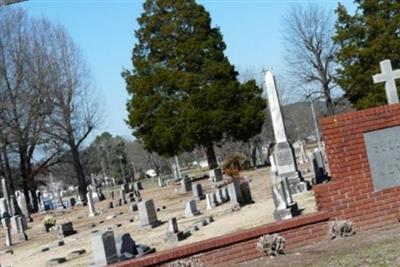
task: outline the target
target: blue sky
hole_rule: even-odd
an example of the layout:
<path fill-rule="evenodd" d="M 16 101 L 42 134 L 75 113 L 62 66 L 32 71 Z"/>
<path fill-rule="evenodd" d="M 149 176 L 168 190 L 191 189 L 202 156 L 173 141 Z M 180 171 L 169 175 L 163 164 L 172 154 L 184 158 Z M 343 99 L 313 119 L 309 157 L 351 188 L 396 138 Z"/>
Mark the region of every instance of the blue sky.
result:
<path fill-rule="evenodd" d="M 131 69 L 131 53 L 135 42 L 134 31 L 138 26 L 136 19 L 141 14 L 143 1 L 131 0 L 31 0 L 18 5 L 24 8 L 33 16 L 43 16 L 56 23 L 63 24 L 80 48 L 91 69 L 94 83 L 101 97 L 105 116 L 104 124 L 98 132 L 106 131 L 126 137 L 131 137 L 131 131 L 124 121 L 127 117 L 126 104 L 128 97 L 125 88 L 125 83 L 120 74 L 123 68 Z M 231 0 L 206 0 L 197 2 L 204 5 L 210 13 L 213 26 L 219 26 L 227 46 L 226 54 L 239 71 L 248 70 L 259 71 L 264 67 L 273 68 L 276 74 L 283 73 L 284 68 L 283 55 L 283 39 L 282 34 L 284 26 L 283 19 L 292 5 L 309 2 L 305 1 Z M 333 11 L 337 5 L 337 1 L 315 1 Z M 352 1 L 341 1 L 347 8 L 354 8 Z"/>

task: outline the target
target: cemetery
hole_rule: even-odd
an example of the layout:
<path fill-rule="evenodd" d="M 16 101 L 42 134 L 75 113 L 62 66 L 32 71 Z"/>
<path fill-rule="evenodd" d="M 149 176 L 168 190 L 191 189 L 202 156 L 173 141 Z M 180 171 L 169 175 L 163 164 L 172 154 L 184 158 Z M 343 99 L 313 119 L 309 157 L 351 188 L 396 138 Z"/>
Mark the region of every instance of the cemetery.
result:
<path fill-rule="evenodd" d="M 65 28 L 47 18 L 37 19 L 34 14 L 36 6 L 28 1 L 0 1 L 0 171 L 0 267 L 29 266 L 111 266 L 118 267 L 155 266 L 178 267 L 233 266 L 250 267 L 269 266 L 400 266 L 400 57 L 397 51 L 400 46 L 399 32 L 400 14 L 394 3 L 356 1 L 352 4 L 335 3 L 336 22 L 331 17 L 333 11 L 314 4 L 295 6 L 282 5 L 288 8 L 284 32 L 287 74 L 280 68 L 262 68 L 259 74 L 250 74 L 230 63 L 221 28 L 212 22 L 210 12 L 217 3 L 199 3 L 195 0 L 179 1 L 160 1 L 144 0 L 134 30 L 135 42 L 131 52 L 132 68 L 118 72 L 126 86 L 125 109 L 124 127 L 129 128 L 129 137 L 111 134 L 115 125 L 106 130 L 99 97 L 83 55 Z M 386 25 L 377 34 L 375 25 Z M 348 8 L 357 8 L 353 16 L 348 13 Z M 382 10 L 377 14 L 369 14 L 371 9 Z"/>

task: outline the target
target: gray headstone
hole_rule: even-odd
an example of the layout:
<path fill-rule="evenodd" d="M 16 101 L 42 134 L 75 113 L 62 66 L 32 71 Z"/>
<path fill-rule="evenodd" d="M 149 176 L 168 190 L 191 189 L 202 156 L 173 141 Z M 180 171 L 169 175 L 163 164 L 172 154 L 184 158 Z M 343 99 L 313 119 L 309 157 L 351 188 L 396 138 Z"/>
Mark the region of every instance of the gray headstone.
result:
<path fill-rule="evenodd" d="M 213 193 L 209 193 L 211 194 L 206 194 L 206 198 L 207 208 L 209 210 L 217 206 L 216 200 L 215 198 L 215 194 Z"/>
<path fill-rule="evenodd" d="M 95 210 L 95 206 L 92 196 L 92 192 L 90 188 L 89 190 L 86 196 L 87 196 L 87 199 L 89 211 L 89 217 L 93 217 L 97 215 L 96 208 Z"/>
<path fill-rule="evenodd" d="M 118 261 L 118 257 L 116 247 L 113 231 L 106 231 L 104 232 L 100 231 L 96 231 L 92 233 L 91 240 L 95 266 L 106 266 L 110 264 L 114 263 Z"/>
<path fill-rule="evenodd" d="M 325 165 L 322 153 L 317 147 L 312 154 L 312 166 L 314 171 L 315 179 L 315 183 L 318 184 L 322 183 L 328 179 L 328 175 L 326 171 Z"/>
<path fill-rule="evenodd" d="M 196 184 L 192 184 L 193 198 L 197 200 L 201 200 L 205 198 L 202 187 L 203 186 L 199 183 L 194 183 Z"/>
<path fill-rule="evenodd" d="M 176 217 L 172 217 L 174 218 L 169 219 L 168 224 L 168 229 L 167 231 L 171 233 L 178 233 L 179 231 Z"/>
<path fill-rule="evenodd" d="M 160 224 L 159 219 L 158 221 L 154 203 L 155 202 L 151 199 L 147 200 L 144 200 L 138 203 L 138 210 L 139 214 L 140 226 L 142 228 L 153 228 Z"/>
<path fill-rule="evenodd" d="M 188 177 L 184 176 L 183 178 L 182 176 L 181 183 L 181 188 L 180 192 L 183 193 L 184 193 L 188 192 L 192 190 L 191 184 L 191 180 Z"/>
<path fill-rule="evenodd" d="M 10 211 L 9 213 L 7 199 L 5 198 L 0 198 L 0 218 L 7 217 L 11 216 L 10 215 Z"/>
<path fill-rule="evenodd" d="M 7 184 L 5 178 L 1 178 L 1 184 L 2 188 L 3 196 L 7 201 L 6 200 L 7 207 L 7 211 L 10 212 L 11 212 L 10 208 L 9 204 L 10 206 L 10 196 L 9 196 Z"/>
<path fill-rule="evenodd" d="M 218 167 L 218 168 L 213 169 L 209 170 L 209 177 L 210 177 L 209 179 L 214 182 L 219 182 L 223 180 L 223 176 L 221 168 Z"/>
<path fill-rule="evenodd" d="M 243 204 L 243 199 L 241 193 L 240 187 L 240 183 L 238 181 L 234 181 L 228 185 L 228 192 L 231 203 L 232 204 L 238 203 L 239 204 Z"/>
<path fill-rule="evenodd" d="M 185 210 L 185 215 L 186 217 L 190 217 L 195 216 L 200 214 L 200 213 L 197 209 L 196 202 L 195 200 L 191 200 L 187 202 Z"/>
<path fill-rule="evenodd" d="M 10 247 L 12 244 L 11 234 L 10 223 L 10 218 L 8 217 L 4 218 L 2 218 L 1 221 L 3 228 L 5 231 L 5 242 L 7 247 Z"/>
<path fill-rule="evenodd" d="M 17 202 L 20 209 L 22 213 L 22 215 L 24 215 L 26 219 L 30 218 L 30 215 L 28 209 L 26 200 L 24 194 L 20 194 L 17 198 Z"/>
<path fill-rule="evenodd" d="M 78 233 L 74 230 L 72 222 L 69 222 L 61 224 L 60 231 L 60 235 L 64 236 L 64 237 L 72 235 Z"/>
<path fill-rule="evenodd" d="M 120 191 L 120 199 L 121 199 L 123 203 L 121 204 L 126 204 L 127 202 L 125 193 L 126 191 L 122 188 Z"/>
<path fill-rule="evenodd" d="M 26 229 L 25 227 L 24 220 L 23 216 L 17 215 L 15 215 L 10 218 L 11 224 L 11 230 L 13 234 L 23 233 Z"/>
<path fill-rule="evenodd" d="M 134 256 L 138 254 L 138 253 L 135 242 L 131 237 L 129 233 L 124 233 L 126 234 L 116 236 L 115 240 L 117 252 L 119 258 L 123 257 L 128 258 L 132 258 L 127 255 L 131 255 Z"/>
<path fill-rule="evenodd" d="M 245 204 L 250 204 L 254 203 L 251 193 L 250 184 L 248 181 L 244 181 L 240 183 L 240 190 L 242 197 L 244 205 Z"/>

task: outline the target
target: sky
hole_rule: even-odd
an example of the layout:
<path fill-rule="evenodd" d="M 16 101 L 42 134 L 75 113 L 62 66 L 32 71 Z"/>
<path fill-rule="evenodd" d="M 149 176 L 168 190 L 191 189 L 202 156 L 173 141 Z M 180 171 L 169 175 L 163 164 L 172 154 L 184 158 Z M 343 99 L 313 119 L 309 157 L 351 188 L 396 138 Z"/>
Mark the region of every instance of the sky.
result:
<path fill-rule="evenodd" d="M 98 93 L 104 116 L 103 125 L 98 129 L 97 134 L 105 131 L 128 138 L 132 138 L 131 130 L 124 121 L 127 117 L 126 104 L 128 97 L 125 87 L 125 82 L 121 76 L 123 69 L 132 69 L 131 53 L 135 43 L 134 30 L 139 27 L 136 20 L 141 15 L 143 0 L 30 0 L 16 5 L 26 9 L 29 14 L 36 17 L 47 17 L 51 22 L 63 24 L 74 41 L 78 44 L 91 70 L 94 85 Z M 272 68 L 275 74 L 283 73 L 285 66 L 283 58 L 284 50 L 283 44 L 284 18 L 293 5 L 304 4 L 312 1 L 245 0 L 198 0 L 197 2 L 203 5 L 210 14 L 212 19 L 212 26 L 219 26 L 227 46 L 225 53 L 240 73 L 248 70 L 258 72 L 265 68 Z M 337 5 L 338 1 L 321 0 L 316 2 L 333 12 Z M 350 10 L 354 9 L 353 1 L 339 1 Z"/>

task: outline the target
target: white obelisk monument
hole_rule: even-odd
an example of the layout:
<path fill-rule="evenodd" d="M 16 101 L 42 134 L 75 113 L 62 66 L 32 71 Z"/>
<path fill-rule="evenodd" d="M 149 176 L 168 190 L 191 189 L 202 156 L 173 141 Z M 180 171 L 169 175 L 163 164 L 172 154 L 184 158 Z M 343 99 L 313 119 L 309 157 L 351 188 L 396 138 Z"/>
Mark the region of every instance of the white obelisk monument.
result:
<path fill-rule="evenodd" d="M 271 71 L 265 71 L 265 87 L 267 91 L 269 108 L 271 113 L 272 123 L 276 143 L 274 149 L 273 155 L 277 170 L 278 179 L 281 180 L 288 178 L 289 187 L 292 194 L 302 192 L 307 190 L 307 185 L 304 181 L 298 169 L 292 145 L 288 141 L 286 131 L 282 115 L 279 96 L 275 84 L 274 76 Z"/>

